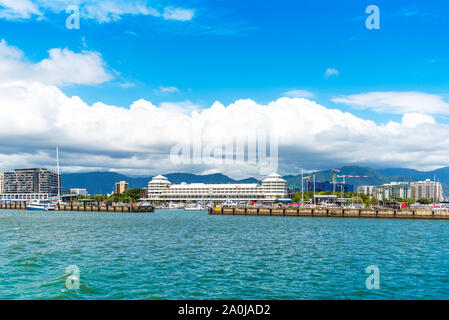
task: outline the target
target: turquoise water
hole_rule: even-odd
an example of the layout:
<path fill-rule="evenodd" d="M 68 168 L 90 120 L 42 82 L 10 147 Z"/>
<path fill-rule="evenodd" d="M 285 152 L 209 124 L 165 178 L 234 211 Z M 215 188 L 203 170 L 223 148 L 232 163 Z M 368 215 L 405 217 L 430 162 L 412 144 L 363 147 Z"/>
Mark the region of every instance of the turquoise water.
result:
<path fill-rule="evenodd" d="M 360 219 L 221 216 L 210 216 L 206 213 L 186 212 L 178 210 L 160 210 L 154 213 L 134 213 L 32 212 L 5 210 L 0 212 L 0 299 L 433 299 L 449 298 L 449 221 L 439 221 Z M 380 271 L 380 290 L 367 290 L 365 284 L 366 277 L 365 268 L 370 265 L 376 265 Z M 80 288 L 71 290 L 66 288 L 66 267 L 76 265 L 80 272 Z"/>

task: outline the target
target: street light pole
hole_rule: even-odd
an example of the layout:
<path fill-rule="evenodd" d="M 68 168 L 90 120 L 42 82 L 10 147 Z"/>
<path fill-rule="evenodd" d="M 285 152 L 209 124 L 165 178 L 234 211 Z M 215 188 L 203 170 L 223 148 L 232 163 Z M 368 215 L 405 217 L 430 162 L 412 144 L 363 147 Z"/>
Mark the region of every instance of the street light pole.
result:
<path fill-rule="evenodd" d="M 315 206 L 315 173 L 313 176 L 313 203 Z"/>
<path fill-rule="evenodd" d="M 301 206 L 303 206 L 304 202 L 304 182 L 303 169 L 301 169 L 301 183 L 302 197 Z"/>

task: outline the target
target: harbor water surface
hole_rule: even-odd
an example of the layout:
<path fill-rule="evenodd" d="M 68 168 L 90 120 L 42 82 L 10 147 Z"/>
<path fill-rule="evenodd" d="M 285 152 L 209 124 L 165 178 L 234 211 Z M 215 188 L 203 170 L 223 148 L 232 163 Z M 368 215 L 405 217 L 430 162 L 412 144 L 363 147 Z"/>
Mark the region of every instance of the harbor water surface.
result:
<path fill-rule="evenodd" d="M 159 210 L 153 213 L 46 212 L 34 212 L 2 210 L 0 214 L 0 299 L 449 299 L 449 221 L 397 220 L 380 219 L 263 217 L 251 216 L 213 216 L 203 212 L 187 212 L 180 210 Z M 370 290 L 365 287 L 368 275 L 365 271 L 368 266 L 377 266 L 380 272 L 380 288 Z M 68 266 L 76 266 L 80 272 L 80 289 L 67 289 Z"/>

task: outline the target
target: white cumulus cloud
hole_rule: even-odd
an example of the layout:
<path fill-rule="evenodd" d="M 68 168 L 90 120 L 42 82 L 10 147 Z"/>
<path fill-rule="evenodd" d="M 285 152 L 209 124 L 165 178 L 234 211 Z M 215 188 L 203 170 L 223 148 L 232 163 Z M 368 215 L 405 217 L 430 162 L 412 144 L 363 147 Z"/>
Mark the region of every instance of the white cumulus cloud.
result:
<path fill-rule="evenodd" d="M 39 62 L 35 63 L 28 61 L 21 50 L 13 46 L 8 45 L 3 38 L 0 42 L 0 82 L 9 82 L 19 80 L 37 81 L 49 84 L 63 85 L 70 84 L 99 84 L 111 79 L 112 75 L 106 70 L 106 65 L 101 56 L 98 52 L 84 51 L 77 53 L 67 49 L 54 48 L 48 51 L 49 57 Z"/>
<path fill-rule="evenodd" d="M 403 115 L 402 120 L 402 124 L 404 127 L 415 128 L 419 125 L 422 124 L 428 124 L 432 125 L 436 124 L 436 123 L 435 119 L 431 116 L 425 114 L 411 113 L 407 113 Z"/>
<path fill-rule="evenodd" d="M 200 108 L 191 103 L 167 103 L 157 106 L 146 100 L 137 100 L 128 109 L 99 102 L 89 105 L 78 97 L 69 97 L 55 86 L 36 82 L 18 81 L 0 84 L 0 103 L 2 115 L 0 119 L 0 167 L 7 168 L 21 164 L 54 166 L 54 146 L 60 146 L 64 171 L 80 171 L 104 169 L 129 173 L 160 173 L 177 171 L 204 172 L 221 171 L 234 177 L 259 176 L 259 168 L 245 162 L 217 164 L 200 162 L 187 164 L 176 164 L 170 161 L 170 152 L 173 146 L 181 144 L 190 145 L 199 140 L 202 147 L 221 148 L 228 139 L 247 141 L 256 132 L 275 132 L 278 139 L 279 166 L 281 173 L 298 173 L 300 168 L 327 168 L 331 165 L 355 164 L 414 167 L 424 169 L 449 165 L 449 126 L 433 122 L 430 118 L 417 115 L 404 116 L 402 123 L 394 122 L 381 125 L 335 109 L 330 109 L 303 98 L 281 98 L 263 106 L 251 100 L 239 100 L 227 106 L 217 102 L 208 108 Z"/>

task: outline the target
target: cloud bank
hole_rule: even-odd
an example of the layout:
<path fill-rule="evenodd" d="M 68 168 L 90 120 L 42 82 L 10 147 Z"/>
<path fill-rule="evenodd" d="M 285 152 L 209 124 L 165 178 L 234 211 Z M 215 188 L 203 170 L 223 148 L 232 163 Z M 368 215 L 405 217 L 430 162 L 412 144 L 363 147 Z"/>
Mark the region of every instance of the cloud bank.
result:
<path fill-rule="evenodd" d="M 217 102 L 208 108 L 189 112 L 180 112 L 183 106 L 177 108 L 176 104 L 156 106 L 145 100 L 139 100 L 126 108 L 98 103 L 88 105 L 78 97 L 68 97 L 57 87 L 37 82 L 16 81 L 0 84 L 0 104 L 3 115 L 0 119 L 0 167 L 9 168 L 24 165 L 54 165 L 53 147 L 60 146 L 64 171 L 110 170 L 138 174 L 189 170 L 198 173 L 216 170 L 238 177 L 258 174 L 258 169 L 245 163 L 215 166 L 211 164 L 177 165 L 170 162 L 170 149 L 179 142 L 188 144 L 199 135 L 203 144 L 220 148 L 230 135 L 235 139 L 245 139 L 258 130 L 269 130 L 277 133 L 279 146 L 279 167 L 283 173 L 297 173 L 300 168 L 325 168 L 337 164 L 364 164 L 382 166 L 399 166 L 423 168 L 431 168 L 449 164 L 447 156 L 449 149 L 449 126 L 435 123 L 433 119 L 414 114 L 405 114 L 401 123 L 393 122 L 383 125 L 359 118 L 349 113 L 326 108 L 310 100 L 299 98 L 281 98 L 264 106 L 251 100 L 239 100 L 227 106 Z"/>
<path fill-rule="evenodd" d="M 76 53 L 66 49 L 50 49 L 48 58 L 36 63 L 28 61 L 21 50 L 9 45 L 3 39 L 0 44 L 0 169 L 37 166 L 50 167 L 55 166 L 54 149 L 60 147 L 62 168 L 64 172 L 102 170 L 110 170 L 130 174 L 149 174 L 185 171 L 196 173 L 222 172 L 236 178 L 259 175 L 259 167 L 245 161 L 217 164 L 199 161 L 189 164 L 176 164 L 169 160 L 172 147 L 180 144 L 187 145 L 197 141 L 211 149 L 220 149 L 230 139 L 235 142 L 251 142 L 256 132 L 274 133 L 277 138 L 280 172 L 284 174 L 296 174 L 302 169 L 320 169 L 349 164 L 368 165 L 379 167 L 405 167 L 428 169 L 449 165 L 449 125 L 439 123 L 429 114 L 446 112 L 444 98 L 417 92 L 411 99 L 406 93 L 379 93 L 338 97 L 335 101 L 359 107 L 384 109 L 386 104 L 403 115 L 400 122 L 391 121 L 385 124 L 379 124 L 336 109 L 327 108 L 309 99 L 284 97 L 262 105 L 252 100 L 238 100 L 228 105 L 217 102 L 205 108 L 188 101 L 163 103 L 155 105 L 149 101 L 141 99 L 126 107 L 110 105 L 100 102 L 89 105 L 79 97 L 66 95 L 60 88 L 67 84 L 95 84 L 107 81 L 110 77 L 100 54 L 87 51 Z M 414 102 L 419 97 L 427 101 L 430 109 L 425 112 Z M 306 92 L 296 90 L 295 94 L 304 96 Z M 70 73 L 73 67 L 78 72 Z"/>

